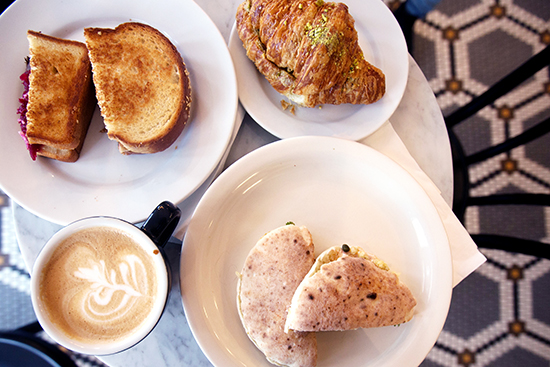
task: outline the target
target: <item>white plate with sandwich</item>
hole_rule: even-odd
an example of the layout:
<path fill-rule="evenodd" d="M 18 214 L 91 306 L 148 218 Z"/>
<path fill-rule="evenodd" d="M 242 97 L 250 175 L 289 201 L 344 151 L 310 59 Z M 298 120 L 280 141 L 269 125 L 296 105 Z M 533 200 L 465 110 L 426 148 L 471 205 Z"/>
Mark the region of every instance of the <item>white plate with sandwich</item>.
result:
<path fill-rule="evenodd" d="M 375 103 L 364 105 L 345 104 L 335 105 L 326 104 L 313 108 L 299 107 L 287 98 L 275 90 L 247 56 L 235 26 L 233 27 L 229 43 L 229 48 L 235 64 L 239 89 L 239 98 L 247 112 L 264 128 L 276 137 L 283 138 L 310 135 L 333 136 L 357 141 L 376 131 L 393 113 L 401 101 L 407 82 L 409 57 L 405 40 L 399 25 L 386 5 L 378 0 L 345 0 L 350 15 L 354 18 L 360 46 L 364 55 L 364 59 L 385 73 L 386 91 L 383 97 Z M 282 108 L 281 101 L 294 105 L 294 110 Z"/>
<path fill-rule="evenodd" d="M 447 316 L 452 292 L 452 264 L 446 233 L 436 209 L 420 185 L 404 170 L 390 159 L 369 147 L 352 141 L 330 137 L 298 137 L 278 141 L 253 151 L 232 165 L 215 180 L 200 201 L 184 238 L 181 259 L 181 289 L 184 308 L 191 330 L 207 357 L 215 366 L 270 366 L 265 356 L 248 337 L 241 321 L 237 300 L 239 275 L 250 251 L 264 234 L 289 222 L 307 227 L 313 239 L 316 257 L 331 246 L 357 246 L 385 262 L 409 288 L 417 302 L 412 320 L 398 326 L 317 333 L 318 366 L 418 366 L 436 342 Z"/>
<path fill-rule="evenodd" d="M 165 199 L 178 203 L 191 195 L 210 175 L 217 166 L 228 148 L 234 131 L 238 104 L 236 77 L 231 57 L 222 36 L 208 16 L 192 1 L 176 2 L 165 0 L 155 2 L 122 0 L 114 2 L 105 0 L 62 2 L 58 0 L 18 0 L 0 16 L 0 39 L 4 48 L 0 58 L 0 122 L 3 132 L 0 136 L 0 187 L 15 201 L 30 212 L 49 221 L 63 225 L 82 217 L 97 215 L 111 215 L 133 222 L 143 221 L 153 207 Z M 189 73 L 192 95 L 190 117 L 183 131 L 167 149 L 158 153 L 123 155 L 119 152 L 119 144 L 107 137 L 103 120 L 97 105 L 78 161 L 70 163 L 39 157 L 34 162 L 30 157 L 24 141 L 20 138 L 17 111 L 24 87 L 18 77 L 25 71 L 25 59 L 29 54 L 28 29 L 56 37 L 84 42 L 84 27 L 114 28 L 126 22 L 138 22 L 154 27 L 170 40 L 181 56 Z"/>

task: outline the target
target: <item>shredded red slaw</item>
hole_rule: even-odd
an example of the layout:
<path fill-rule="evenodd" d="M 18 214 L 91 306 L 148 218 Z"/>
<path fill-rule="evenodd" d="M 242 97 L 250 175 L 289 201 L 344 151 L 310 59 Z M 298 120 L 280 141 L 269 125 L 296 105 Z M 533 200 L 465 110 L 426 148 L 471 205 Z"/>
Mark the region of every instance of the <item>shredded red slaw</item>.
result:
<path fill-rule="evenodd" d="M 27 129 L 27 120 L 26 116 L 27 110 L 29 87 L 30 64 L 27 60 L 27 66 L 26 70 L 20 77 L 24 87 L 24 91 L 19 101 L 21 105 L 17 110 L 19 117 L 18 122 L 20 126 L 21 131 L 19 133 L 25 142 L 28 150 L 32 159 L 36 161 L 37 153 L 40 149 L 40 145 L 36 144 L 30 144 L 26 135 Z"/>

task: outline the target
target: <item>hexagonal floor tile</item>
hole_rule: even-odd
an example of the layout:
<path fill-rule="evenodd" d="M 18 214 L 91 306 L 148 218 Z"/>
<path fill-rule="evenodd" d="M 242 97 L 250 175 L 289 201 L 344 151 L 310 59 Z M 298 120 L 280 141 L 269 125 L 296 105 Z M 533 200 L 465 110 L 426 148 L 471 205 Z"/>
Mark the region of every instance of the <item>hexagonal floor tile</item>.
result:
<path fill-rule="evenodd" d="M 532 48 L 499 28 L 493 31 L 484 35 L 480 35 L 477 39 L 468 44 L 468 49 L 470 60 L 470 77 L 487 86 L 491 86 L 520 65 L 533 54 Z M 486 66 L 491 65 L 491 67 Z"/>
<path fill-rule="evenodd" d="M 499 284 L 478 273 L 473 273 L 454 288 L 453 293 L 453 300 L 450 308 L 449 315 L 444 327 L 446 331 L 463 338 L 469 338 L 500 319 Z"/>

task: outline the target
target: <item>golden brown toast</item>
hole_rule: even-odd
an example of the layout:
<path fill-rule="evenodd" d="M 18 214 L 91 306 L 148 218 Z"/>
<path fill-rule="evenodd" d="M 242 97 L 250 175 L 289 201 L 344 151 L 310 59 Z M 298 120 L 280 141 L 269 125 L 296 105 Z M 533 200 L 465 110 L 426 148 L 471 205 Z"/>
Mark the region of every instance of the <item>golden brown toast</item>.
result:
<path fill-rule="evenodd" d="M 385 93 L 385 77 L 382 71 L 365 60 L 359 44 L 354 20 L 345 4 L 318 0 L 245 0 L 238 8 L 236 16 L 236 27 L 248 57 L 276 90 L 297 104 L 306 107 L 314 107 L 320 104 L 369 104 L 378 101 Z"/>
<path fill-rule="evenodd" d="M 72 162 L 77 161 L 96 103 L 88 52 L 85 44 L 80 42 L 61 39 L 30 30 L 27 33 L 30 55 L 29 99 L 27 107 L 27 128 L 26 133 L 29 143 L 42 145 L 36 154 L 63 161 Z"/>
<path fill-rule="evenodd" d="M 108 134 L 109 138 L 119 142 L 120 153 L 153 153 L 165 150 L 178 138 L 189 118 L 189 111 L 191 100 L 191 92 L 188 72 L 180 54 L 172 43 L 156 29 L 144 24 L 131 22 L 121 24 L 114 29 L 102 28 L 85 28 L 84 33 L 92 65 L 96 95 Z"/>

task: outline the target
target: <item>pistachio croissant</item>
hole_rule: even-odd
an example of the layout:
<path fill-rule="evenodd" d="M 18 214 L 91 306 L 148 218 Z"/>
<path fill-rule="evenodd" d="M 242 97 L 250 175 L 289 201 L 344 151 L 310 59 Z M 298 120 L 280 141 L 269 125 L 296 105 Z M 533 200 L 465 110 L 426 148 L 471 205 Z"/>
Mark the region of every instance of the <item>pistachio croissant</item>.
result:
<path fill-rule="evenodd" d="M 349 14 L 348 7 L 341 3 L 326 3 L 321 0 L 246 0 L 237 8 L 236 23 L 238 33 L 248 56 L 273 87 L 296 104 L 307 107 L 314 107 L 320 104 L 369 104 L 377 101 L 385 94 L 385 77 L 381 70 L 367 62 L 359 45 L 353 17 Z"/>

